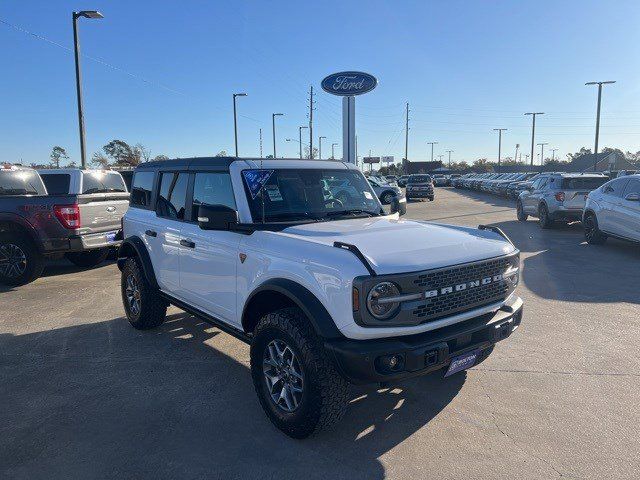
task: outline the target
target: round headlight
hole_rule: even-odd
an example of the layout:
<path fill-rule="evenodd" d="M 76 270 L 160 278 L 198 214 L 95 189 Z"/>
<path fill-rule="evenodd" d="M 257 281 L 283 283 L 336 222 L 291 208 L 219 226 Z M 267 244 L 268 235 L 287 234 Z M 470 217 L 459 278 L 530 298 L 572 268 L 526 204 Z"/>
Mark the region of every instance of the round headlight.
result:
<path fill-rule="evenodd" d="M 395 314 L 399 306 L 399 302 L 388 301 L 384 300 L 390 297 L 398 296 L 400 292 L 397 286 L 390 282 L 381 282 L 374 286 L 369 292 L 367 298 L 367 307 L 372 316 L 379 320 L 386 320 Z"/>

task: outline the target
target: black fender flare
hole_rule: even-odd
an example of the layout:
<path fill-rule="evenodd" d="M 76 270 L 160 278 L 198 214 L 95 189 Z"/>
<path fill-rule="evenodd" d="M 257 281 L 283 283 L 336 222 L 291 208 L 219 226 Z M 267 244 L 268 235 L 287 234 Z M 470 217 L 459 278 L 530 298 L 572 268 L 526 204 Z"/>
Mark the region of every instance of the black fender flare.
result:
<path fill-rule="evenodd" d="M 266 281 L 254 290 L 250 294 L 245 303 L 242 314 L 242 320 L 244 324 L 247 307 L 255 296 L 263 292 L 271 291 L 283 295 L 293 302 L 306 316 L 316 332 L 320 336 L 324 339 L 332 339 L 344 337 L 335 324 L 329 313 L 317 297 L 305 287 L 294 281 L 282 278 L 274 278 Z"/>
<path fill-rule="evenodd" d="M 37 231 L 33 225 L 25 219 L 19 215 L 14 214 L 10 213 L 0 213 L 0 223 L 6 222 L 17 226 L 20 231 L 24 231 L 27 235 L 29 239 L 34 243 L 39 252 L 43 252 L 44 248 L 43 243 Z"/>
<path fill-rule="evenodd" d="M 137 255 L 139 261 L 146 279 L 151 287 L 157 289 L 159 288 L 151 260 L 143 241 L 137 236 L 130 236 L 125 239 L 120 246 L 118 252 L 117 265 L 121 271 L 127 259 Z"/>

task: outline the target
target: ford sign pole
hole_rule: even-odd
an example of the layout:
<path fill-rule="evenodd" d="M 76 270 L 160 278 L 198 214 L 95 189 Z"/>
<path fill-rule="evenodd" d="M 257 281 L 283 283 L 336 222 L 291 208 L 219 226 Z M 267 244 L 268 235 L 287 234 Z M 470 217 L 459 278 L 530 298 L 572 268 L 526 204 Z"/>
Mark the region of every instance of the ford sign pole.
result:
<path fill-rule="evenodd" d="M 324 90 L 331 94 L 343 97 L 343 161 L 346 162 L 356 164 L 356 144 L 355 121 L 355 96 L 366 93 L 374 89 L 377 85 L 377 79 L 373 76 L 367 73 L 352 71 L 336 73 L 328 76 L 323 79 L 321 85 Z"/>

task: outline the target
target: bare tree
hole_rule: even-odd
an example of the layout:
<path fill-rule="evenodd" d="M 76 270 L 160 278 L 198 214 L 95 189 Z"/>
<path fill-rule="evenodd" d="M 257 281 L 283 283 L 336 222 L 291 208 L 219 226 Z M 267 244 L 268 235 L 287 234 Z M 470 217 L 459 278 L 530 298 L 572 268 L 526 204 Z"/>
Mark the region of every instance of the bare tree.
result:
<path fill-rule="evenodd" d="M 61 160 L 67 160 L 69 157 L 66 151 L 63 147 L 58 146 L 54 146 L 50 155 L 50 167 L 60 168 L 60 164 Z"/>

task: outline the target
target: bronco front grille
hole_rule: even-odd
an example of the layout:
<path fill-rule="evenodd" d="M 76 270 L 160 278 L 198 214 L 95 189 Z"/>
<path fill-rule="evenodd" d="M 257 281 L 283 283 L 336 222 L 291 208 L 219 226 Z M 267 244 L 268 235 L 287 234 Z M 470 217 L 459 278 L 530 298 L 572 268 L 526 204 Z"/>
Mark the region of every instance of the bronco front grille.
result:
<path fill-rule="evenodd" d="M 418 275 L 413 281 L 414 286 L 429 292 L 437 293 L 432 297 L 427 297 L 424 302 L 412 311 L 413 316 L 419 318 L 422 323 L 466 310 L 498 302 L 507 298 L 515 286 L 510 280 L 501 278 L 503 274 L 512 267 L 512 261 L 508 256 L 497 259 L 465 265 L 452 268 L 437 270 Z M 441 294 L 442 289 L 452 288 L 454 292 Z M 455 287 L 464 288 L 458 291 Z M 500 279 L 496 280 L 498 275 Z"/>

